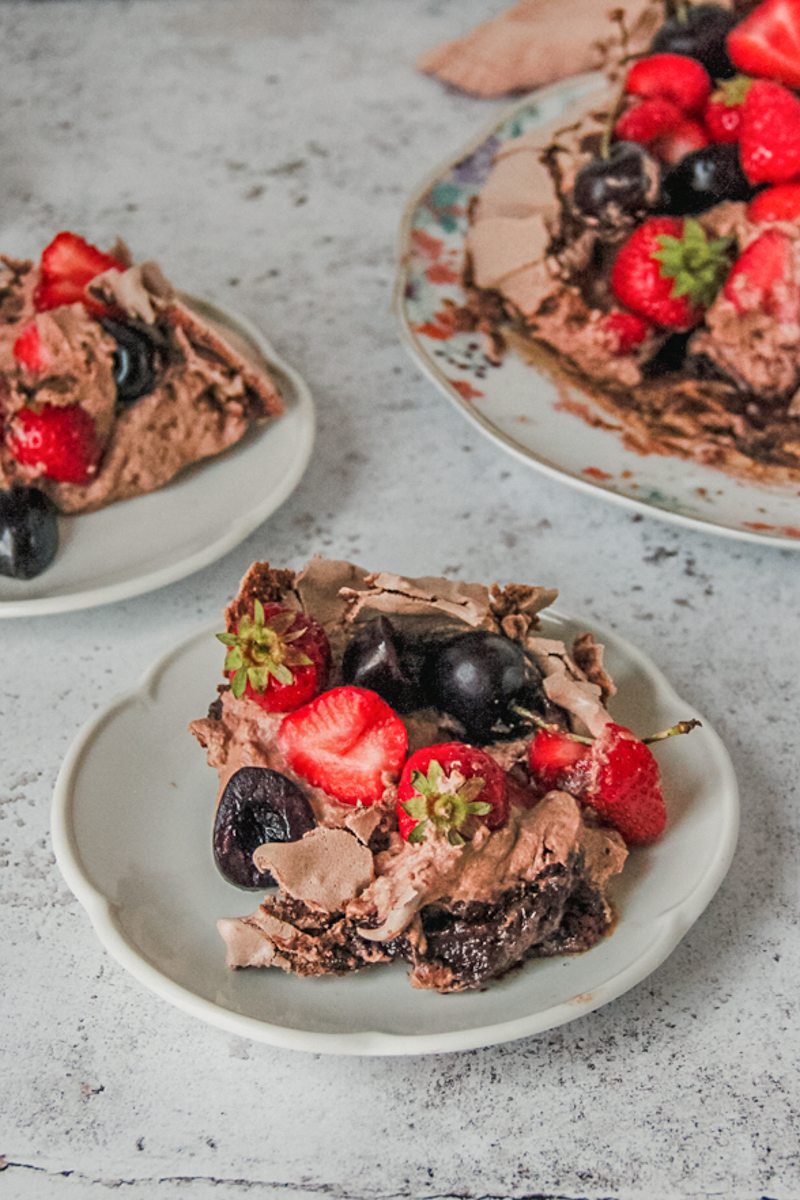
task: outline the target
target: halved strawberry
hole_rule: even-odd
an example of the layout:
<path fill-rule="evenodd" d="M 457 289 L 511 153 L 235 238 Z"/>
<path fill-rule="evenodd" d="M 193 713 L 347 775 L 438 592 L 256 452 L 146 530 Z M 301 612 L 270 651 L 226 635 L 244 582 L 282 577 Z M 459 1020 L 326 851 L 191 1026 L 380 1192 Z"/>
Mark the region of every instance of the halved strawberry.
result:
<path fill-rule="evenodd" d="M 529 747 L 529 766 L 539 782 L 549 787 L 560 787 L 566 779 L 573 777 L 575 768 L 587 758 L 590 747 L 564 734 L 548 730 L 539 730 Z"/>
<path fill-rule="evenodd" d="M 387 786 L 398 777 L 407 752 L 407 733 L 404 725 L 393 709 L 375 693 L 361 688 L 346 686 L 328 690 L 284 718 L 278 732 L 279 745 L 291 769 L 302 778 L 344 803 L 370 805 L 380 800 Z"/>
<path fill-rule="evenodd" d="M 754 223 L 763 223 L 787 221 L 792 222 L 800 221 L 800 182 L 772 186 L 759 193 L 750 203 L 747 210 L 747 218 Z"/>
<path fill-rule="evenodd" d="M 86 285 L 98 275 L 110 269 L 125 270 L 125 265 L 114 257 L 103 252 L 74 233 L 62 230 L 43 251 L 40 265 L 41 279 L 34 292 L 34 304 L 37 311 L 43 311 L 67 304 L 81 302 L 94 311 L 105 312 L 104 307 L 87 295 Z"/>
<path fill-rule="evenodd" d="M 98 439 L 93 418 L 79 405 L 57 406 L 44 404 L 37 408 L 23 408 L 14 414 L 7 431 L 6 442 L 11 452 L 19 463 L 38 468 L 43 475 L 58 482 L 81 484 L 87 483 L 95 473 L 102 448 Z"/>
<path fill-rule="evenodd" d="M 734 264 L 724 286 L 724 294 L 740 314 L 763 312 L 782 320 L 796 320 L 800 308 L 797 282 L 794 277 L 792 242 L 785 234 L 773 229 L 763 233 L 747 246 Z"/>
<path fill-rule="evenodd" d="M 648 322 L 636 314 L 620 311 L 612 311 L 603 318 L 601 326 L 607 342 L 613 354 L 620 356 L 629 354 L 643 343 L 651 327 Z"/>
<path fill-rule="evenodd" d="M 12 352 L 15 359 L 33 373 L 42 373 L 52 364 L 50 355 L 42 344 L 40 334 L 35 321 L 31 321 L 26 325 L 13 344 Z"/>
<path fill-rule="evenodd" d="M 657 97 L 638 102 L 625 110 L 617 120 L 614 129 L 615 137 L 621 141 L 628 141 L 646 145 L 680 125 L 685 118 L 681 110 L 674 102 L 664 98 Z"/>
<path fill-rule="evenodd" d="M 237 698 L 245 696 L 269 712 L 288 712 L 305 703 L 325 687 L 330 664 L 330 646 L 324 630 L 315 619 L 295 610 L 287 610 L 276 604 L 263 605 L 260 600 L 254 600 L 252 615 L 244 614 L 233 632 L 216 634 L 217 639 L 228 648 L 224 669 L 231 681 L 231 689 Z"/>
<path fill-rule="evenodd" d="M 741 71 L 795 87 L 800 87 L 800 0 L 764 0 L 731 31 L 727 40 L 728 53 L 731 60 Z"/>
<path fill-rule="evenodd" d="M 452 845 L 460 845 L 469 839 L 480 817 L 490 829 L 499 828 L 508 818 L 508 798 L 505 772 L 488 754 L 474 746 L 453 742 L 428 746 L 412 754 L 405 764 L 398 788 L 397 816 L 400 834 L 409 842 L 422 842 L 429 827 L 446 836 Z"/>
<path fill-rule="evenodd" d="M 684 118 L 675 128 L 657 138 L 651 145 L 651 151 L 661 162 L 671 165 L 678 163 L 689 154 L 701 149 L 709 144 L 710 138 L 704 126 L 698 121 L 691 118 Z"/>
<path fill-rule="evenodd" d="M 707 102 L 712 89 L 712 82 L 708 73 L 699 61 L 684 55 L 660 52 L 635 61 L 629 70 L 625 85 L 625 92 L 645 98 L 658 97 L 671 101 L 683 112 L 689 114 L 702 112 Z"/>

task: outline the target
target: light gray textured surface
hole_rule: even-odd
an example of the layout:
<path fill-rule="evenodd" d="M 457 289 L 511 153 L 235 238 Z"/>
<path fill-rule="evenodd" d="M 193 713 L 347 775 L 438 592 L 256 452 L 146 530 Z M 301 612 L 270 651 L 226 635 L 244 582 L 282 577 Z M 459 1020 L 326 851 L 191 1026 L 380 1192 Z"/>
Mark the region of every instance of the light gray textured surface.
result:
<path fill-rule="evenodd" d="M 491 107 L 444 91 L 411 69 L 417 52 L 501 6 L 484 0 L 71 0 L 0 7 L 2 247 L 33 255 L 57 228 L 76 227 L 102 243 L 122 232 L 137 253 L 158 256 L 181 287 L 242 309 L 305 374 L 319 399 L 319 452 L 298 491 L 273 519 L 219 565 L 147 598 L 82 615 L 0 623 L 0 896 L 3 905 L 0 1124 L 0 1196 L 25 1198 L 94 1197 L 116 1188 L 130 1198 L 328 1196 L 358 1200 L 447 1197 L 786 1200 L 800 1198 L 798 982 L 798 564 L 796 555 L 672 529 L 539 477 L 480 438 L 403 357 L 389 309 L 395 230 L 405 194 L 417 177 L 485 122 Z M 725 736 L 739 772 L 744 807 L 741 845 L 729 877 L 704 918 L 657 974 L 611 1007 L 533 1041 L 462 1055 L 410 1060 L 341 1060 L 282 1053 L 236 1040 L 190 1020 L 141 989 L 105 956 L 55 868 L 48 841 L 48 804 L 60 759 L 84 719 L 134 680 L 157 653 L 217 612 L 254 556 L 297 565 L 314 549 L 412 573 L 447 571 L 559 584 L 564 608 L 609 623 L 647 650 Z"/>

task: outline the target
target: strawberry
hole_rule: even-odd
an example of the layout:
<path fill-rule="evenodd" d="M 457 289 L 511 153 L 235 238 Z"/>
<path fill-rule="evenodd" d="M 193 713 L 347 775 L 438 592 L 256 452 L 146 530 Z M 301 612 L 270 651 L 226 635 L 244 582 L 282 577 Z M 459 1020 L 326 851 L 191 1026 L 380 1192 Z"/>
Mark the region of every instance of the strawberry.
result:
<path fill-rule="evenodd" d="M 676 128 L 684 119 L 680 108 L 669 100 L 657 97 L 638 102 L 625 110 L 616 121 L 614 128 L 615 137 L 619 140 L 644 144 L 648 144 L 658 137 Z"/>
<path fill-rule="evenodd" d="M 536 782 L 548 788 L 556 787 L 569 792 L 583 803 L 591 806 L 606 823 L 618 830 L 630 845 L 652 842 L 660 836 L 666 825 L 666 810 L 660 784 L 659 768 L 651 750 L 627 729 L 610 722 L 589 747 L 560 734 L 540 730 L 529 747 L 529 763 Z"/>
<path fill-rule="evenodd" d="M 764 0 L 729 33 L 727 41 L 728 53 L 732 62 L 742 71 L 794 87 L 800 87 L 800 0 Z"/>
<path fill-rule="evenodd" d="M 743 171 L 751 183 L 779 183 L 790 182 L 800 175 L 800 99 L 780 84 L 760 80 L 753 83 L 743 103 L 740 136 L 740 154 Z"/>
<path fill-rule="evenodd" d="M 79 405 L 59 406 L 44 404 L 37 408 L 23 408 L 14 415 L 9 425 L 6 439 L 9 449 L 19 463 L 38 468 L 44 476 L 59 482 L 81 484 L 87 483 L 96 472 L 101 449 L 92 417 Z"/>
<path fill-rule="evenodd" d="M 330 664 L 330 646 L 324 630 L 314 619 L 296 611 L 284 609 L 275 604 L 264 605 L 255 599 L 252 616 L 244 615 L 233 632 L 216 634 L 217 638 L 228 648 L 224 668 L 231 681 L 231 689 L 236 699 L 245 696 L 269 712 L 288 712 L 305 703 L 325 687 Z"/>
<path fill-rule="evenodd" d="M 397 817 L 400 833 L 408 842 L 423 842 L 427 828 L 446 835 L 452 845 L 463 845 L 474 829 L 478 818 L 484 818 L 488 828 L 497 829 L 506 822 L 508 814 L 508 799 L 505 772 L 490 756 L 476 747 L 456 742 L 427 746 L 411 755 L 404 767 L 398 787 Z"/>
<path fill-rule="evenodd" d="M 601 324 L 607 343 L 613 354 L 620 356 L 627 355 L 640 346 L 648 334 L 650 327 L 648 323 L 636 314 L 620 311 L 613 311 L 604 317 Z"/>
<path fill-rule="evenodd" d="M 651 151 L 661 162 L 671 165 L 676 164 L 687 155 L 708 145 L 710 140 L 707 131 L 700 122 L 691 118 L 683 118 L 679 124 L 672 130 L 656 139 L 651 146 Z"/>
<path fill-rule="evenodd" d="M 739 138 L 743 103 L 753 82 L 748 76 L 739 74 L 732 78 L 721 82 L 711 96 L 706 106 L 703 116 L 704 122 L 712 141 L 719 143 L 736 143 Z"/>
<path fill-rule="evenodd" d="M 98 275 L 110 269 L 125 270 L 124 264 L 110 255 L 104 253 L 74 233 L 61 231 L 43 251 L 40 265 L 41 279 L 34 292 L 34 304 L 37 311 L 44 311 L 65 304 L 80 302 L 93 311 L 106 312 L 103 307 L 86 294 L 86 285 Z"/>
<path fill-rule="evenodd" d="M 704 311 L 713 300 L 727 272 L 730 238 L 709 239 L 699 222 L 691 218 L 658 217 L 647 220 L 633 232 L 618 252 L 612 269 L 611 288 L 618 301 L 640 316 L 664 328 L 688 330 L 701 319 Z"/>
<path fill-rule="evenodd" d="M 787 221 L 792 222 L 800 221 L 800 181 L 770 187 L 759 193 L 750 203 L 747 210 L 747 218 L 754 223 Z"/>
<path fill-rule="evenodd" d="M 344 803 L 370 805 L 381 799 L 386 788 L 400 773 L 407 751 L 407 733 L 404 724 L 391 707 L 374 692 L 361 688 L 345 686 L 328 690 L 284 718 L 278 732 L 278 742 L 290 768 L 299 776 Z"/>
<path fill-rule="evenodd" d="M 774 229 L 766 231 L 749 244 L 736 261 L 724 285 L 724 294 L 740 314 L 763 312 L 782 320 L 798 319 L 798 287 L 794 278 L 791 241 L 786 235 Z"/>
<path fill-rule="evenodd" d="M 649 99 L 655 97 L 669 100 L 686 114 L 702 113 L 712 89 L 711 77 L 700 62 L 687 56 L 661 52 L 635 61 L 628 72 L 625 84 L 625 93 Z"/>
<path fill-rule="evenodd" d="M 38 328 L 34 320 L 26 325 L 13 344 L 12 351 L 14 358 L 30 371 L 37 374 L 45 371 L 51 364 L 51 356 L 42 344 Z"/>

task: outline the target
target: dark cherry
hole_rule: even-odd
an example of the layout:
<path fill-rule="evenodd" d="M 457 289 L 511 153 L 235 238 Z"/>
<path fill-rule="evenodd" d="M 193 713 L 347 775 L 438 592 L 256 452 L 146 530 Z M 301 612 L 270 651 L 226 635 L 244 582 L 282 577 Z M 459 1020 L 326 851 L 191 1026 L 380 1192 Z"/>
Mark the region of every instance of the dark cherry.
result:
<path fill-rule="evenodd" d="M 213 851 L 217 867 L 228 881 L 242 888 L 259 889 L 272 886 L 275 882 L 269 872 L 259 872 L 252 861 L 253 851 L 266 842 L 295 842 L 317 825 L 310 803 L 303 792 L 287 777 L 271 769 L 260 767 L 242 767 L 232 775 L 225 788 L 217 810 L 213 833 Z"/>
<path fill-rule="evenodd" d="M 736 72 L 727 54 L 726 42 L 727 36 L 739 18 L 732 12 L 712 3 L 693 5 L 670 16 L 656 34 L 650 46 L 651 53 L 671 53 L 689 56 L 700 61 L 714 80 L 732 77 Z"/>
<path fill-rule="evenodd" d="M 673 215 L 699 214 L 724 200 L 747 201 L 757 192 L 745 176 L 741 166 L 737 144 L 712 144 L 687 155 L 666 173 L 662 181 L 662 189 L 659 211 Z"/>
<path fill-rule="evenodd" d="M 19 486 L 0 492 L 0 574 L 20 579 L 30 579 L 42 573 L 51 563 L 58 549 L 59 539 L 57 509 L 47 496 L 37 488 Z"/>
<path fill-rule="evenodd" d="M 159 370 L 159 352 L 153 336 L 138 325 L 121 323 L 110 319 L 104 319 L 102 323 L 106 331 L 116 340 L 113 365 L 114 379 L 117 390 L 117 402 L 124 407 L 152 391 L 156 384 Z"/>
<path fill-rule="evenodd" d="M 601 220 L 614 218 L 615 214 L 621 213 L 633 216 L 643 213 L 650 205 L 653 188 L 653 173 L 648 170 L 649 160 L 643 147 L 633 142 L 621 141 L 613 144 L 607 157 L 596 156 L 583 166 L 576 177 L 573 193 L 574 205 L 584 214 Z"/>
<path fill-rule="evenodd" d="M 425 683 L 434 706 L 458 719 L 464 725 L 468 737 L 476 741 L 492 740 L 497 725 L 509 727 L 510 705 L 519 699 L 536 679 L 537 673 L 519 645 L 508 638 L 485 631 L 474 631 L 462 634 L 432 650 L 425 665 Z"/>
<path fill-rule="evenodd" d="M 373 690 L 400 712 L 406 712 L 423 704 L 419 683 L 421 654 L 400 632 L 386 616 L 379 616 L 357 627 L 344 653 L 342 665 L 343 682 Z"/>

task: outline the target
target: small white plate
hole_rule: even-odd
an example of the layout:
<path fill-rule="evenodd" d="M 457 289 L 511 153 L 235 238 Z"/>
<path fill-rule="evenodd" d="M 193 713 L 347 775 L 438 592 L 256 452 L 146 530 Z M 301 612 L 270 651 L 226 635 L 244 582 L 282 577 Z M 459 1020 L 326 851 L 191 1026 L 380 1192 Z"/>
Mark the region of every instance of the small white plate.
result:
<path fill-rule="evenodd" d="M 277 354 L 265 336 L 250 321 L 196 298 L 185 296 L 195 311 L 235 339 L 255 361 L 263 361 L 279 384 L 287 411 L 261 429 L 252 429 L 237 445 L 220 455 L 189 467 L 167 486 L 147 495 L 119 502 L 92 514 L 59 518 L 61 543 L 54 563 L 38 577 L 26 581 L 0 576 L 0 619 L 68 612 L 130 598 L 175 582 L 212 563 L 242 541 L 284 502 L 300 481 L 311 456 L 315 432 L 315 411 L 310 391 L 301 376 Z"/>
<path fill-rule="evenodd" d="M 709 724 L 659 748 L 670 817 L 667 833 L 656 846 L 633 852 L 614 894 L 619 917 L 614 933 L 584 955 L 531 962 L 482 992 L 445 996 L 411 989 L 402 964 L 378 967 L 344 978 L 300 979 L 275 970 L 227 971 L 215 919 L 254 911 L 259 895 L 233 888 L 216 872 L 210 849 L 217 777 L 187 731 L 188 721 L 204 712 L 220 673 L 220 650 L 209 629 L 190 638 L 156 663 L 137 688 L 90 721 L 69 751 L 57 780 L 52 809 L 52 835 L 57 862 L 68 884 L 87 911 L 103 945 L 140 982 L 181 1009 L 227 1031 L 286 1048 L 337 1054 L 415 1054 L 469 1049 L 524 1037 L 575 1019 L 621 995 L 658 967 L 704 910 L 725 875 L 735 847 L 738 824 L 738 787 L 728 754 Z M 698 714 L 678 697 L 652 662 L 610 631 L 595 630 L 607 646 L 608 664 L 621 689 L 614 715 L 638 731 L 653 731 Z M 544 622 L 545 633 L 568 640 L 587 625 L 555 615 Z"/>
<path fill-rule="evenodd" d="M 800 551 L 800 486 L 772 487 L 738 479 L 700 463 L 666 455 L 642 455 L 624 446 L 622 425 L 576 384 L 553 378 L 512 351 L 506 354 L 499 366 L 486 366 L 483 335 L 456 331 L 448 319 L 454 305 L 463 305 L 466 298 L 461 281 L 468 207 L 485 182 L 498 148 L 506 141 L 555 120 L 576 100 L 606 88 L 597 74 L 567 80 L 533 93 L 493 120 L 492 125 L 430 175 L 410 199 L 401 222 L 395 304 L 404 343 L 422 370 L 471 422 L 501 447 L 537 470 L 609 500 L 646 510 L 674 523 L 702 527 L 717 534 Z M 602 417 L 605 427 L 593 426 L 584 417 L 589 414 Z"/>

